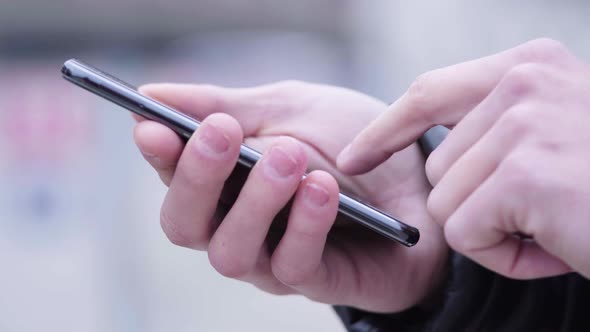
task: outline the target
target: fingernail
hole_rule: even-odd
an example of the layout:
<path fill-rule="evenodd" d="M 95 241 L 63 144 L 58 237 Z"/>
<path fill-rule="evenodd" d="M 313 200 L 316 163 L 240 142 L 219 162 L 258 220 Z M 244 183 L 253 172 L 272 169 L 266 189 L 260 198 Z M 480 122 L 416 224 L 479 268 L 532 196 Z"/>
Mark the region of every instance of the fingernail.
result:
<path fill-rule="evenodd" d="M 297 165 L 297 161 L 286 153 L 284 150 L 278 147 L 272 147 L 269 152 L 269 156 L 267 162 L 270 168 L 275 175 L 281 177 L 287 177 L 291 175 L 296 171 Z"/>
<path fill-rule="evenodd" d="M 327 190 L 320 186 L 316 184 L 307 184 L 304 189 L 304 196 L 313 206 L 321 207 L 328 203 L 329 198 L 329 194 Z"/>
<path fill-rule="evenodd" d="M 215 127 L 211 125 L 205 124 L 201 129 L 200 135 L 197 140 L 197 145 L 205 148 L 206 152 L 214 154 L 220 154 L 225 152 L 229 149 L 230 143 L 228 137 L 220 129 Z"/>

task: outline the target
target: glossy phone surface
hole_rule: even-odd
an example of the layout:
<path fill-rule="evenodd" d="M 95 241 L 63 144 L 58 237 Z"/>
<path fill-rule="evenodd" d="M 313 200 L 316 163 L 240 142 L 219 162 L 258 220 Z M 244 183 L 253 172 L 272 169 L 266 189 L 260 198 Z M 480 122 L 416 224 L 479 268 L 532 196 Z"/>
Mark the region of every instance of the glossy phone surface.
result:
<path fill-rule="evenodd" d="M 73 59 L 65 62 L 62 71 L 64 78 L 73 83 L 148 119 L 164 124 L 173 130 L 187 141 L 199 126 L 198 121 L 152 99 L 139 93 L 136 88 L 98 69 L 77 60 Z M 415 245 L 419 239 L 419 230 L 404 223 L 370 206 L 343 193 L 339 193 L 339 217 L 358 223 L 388 238 L 399 242 L 408 247 Z M 261 157 L 260 153 L 242 143 L 240 150 L 240 156 L 233 174 L 239 174 L 242 178 L 248 172 Z"/>

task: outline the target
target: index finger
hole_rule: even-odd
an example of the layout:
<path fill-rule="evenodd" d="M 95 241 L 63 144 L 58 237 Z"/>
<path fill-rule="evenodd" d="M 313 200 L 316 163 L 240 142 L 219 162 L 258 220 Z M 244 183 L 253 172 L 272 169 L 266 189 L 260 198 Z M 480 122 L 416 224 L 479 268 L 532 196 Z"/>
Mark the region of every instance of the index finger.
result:
<path fill-rule="evenodd" d="M 386 160 L 394 153 L 401 150 L 416 141 L 425 131 L 436 125 L 452 126 L 456 124 L 489 94 L 507 72 L 516 65 L 529 62 L 550 62 L 561 56 L 563 47 L 551 40 L 542 39 L 526 43 L 515 48 L 483 58 L 435 70 L 418 77 L 405 94 L 394 103 L 356 137 L 353 141 L 338 157 L 338 166 L 342 171 L 352 174 L 367 172 Z"/>

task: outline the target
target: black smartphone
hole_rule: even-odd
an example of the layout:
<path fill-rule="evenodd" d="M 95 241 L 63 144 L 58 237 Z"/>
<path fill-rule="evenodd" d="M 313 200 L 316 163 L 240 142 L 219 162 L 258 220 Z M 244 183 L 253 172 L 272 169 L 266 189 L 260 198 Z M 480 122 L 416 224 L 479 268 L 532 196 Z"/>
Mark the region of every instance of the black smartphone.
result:
<path fill-rule="evenodd" d="M 75 59 L 71 59 L 65 62 L 61 71 L 65 79 L 116 104 L 146 118 L 163 124 L 174 130 L 183 140 L 188 140 L 199 126 L 198 121 L 165 105 L 139 93 L 136 88 L 96 68 Z M 416 244 L 419 239 L 419 231 L 414 227 L 410 226 L 383 212 L 343 193 L 339 193 L 339 218 L 352 221 L 362 225 L 388 238 L 410 247 Z M 242 143 L 240 150 L 240 156 L 233 174 L 240 174 L 244 182 L 248 172 L 261 157 L 260 153 Z"/>

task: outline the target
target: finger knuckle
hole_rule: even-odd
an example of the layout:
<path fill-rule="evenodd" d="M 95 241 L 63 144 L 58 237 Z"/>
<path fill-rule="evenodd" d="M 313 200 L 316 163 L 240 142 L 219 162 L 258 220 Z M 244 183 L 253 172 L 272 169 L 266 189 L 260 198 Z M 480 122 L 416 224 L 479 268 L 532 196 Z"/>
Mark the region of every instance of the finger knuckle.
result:
<path fill-rule="evenodd" d="M 252 267 L 243 259 L 239 253 L 235 253 L 230 249 L 225 246 L 212 246 L 208 252 L 209 261 L 211 265 L 218 273 L 227 278 L 238 279 L 244 278 L 250 271 Z"/>
<path fill-rule="evenodd" d="M 546 79 L 545 69 L 542 65 L 534 63 L 523 63 L 512 68 L 508 71 L 499 85 L 499 89 L 503 89 L 503 92 L 517 100 L 521 100 L 539 92 L 542 82 Z"/>
<path fill-rule="evenodd" d="M 205 109 L 212 110 L 216 112 L 222 112 L 232 107 L 228 99 L 224 94 L 226 90 L 217 86 L 209 84 L 199 84 L 199 90 L 205 95 L 207 95 L 207 98 L 201 98 L 200 103 L 202 103 L 201 107 Z M 188 110 L 180 110 L 186 112 Z"/>
<path fill-rule="evenodd" d="M 406 94 L 408 104 L 415 116 L 425 119 L 429 119 L 434 116 L 435 108 L 432 103 L 431 94 L 434 85 L 433 81 L 435 80 L 435 71 L 431 71 L 423 74 L 417 77 L 410 86 Z"/>
<path fill-rule="evenodd" d="M 434 185 L 439 181 L 442 176 L 444 164 L 443 166 L 443 160 L 439 150 L 434 150 L 426 161 L 425 166 L 425 172 L 428 179 L 431 184 Z"/>
<path fill-rule="evenodd" d="M 183 185 L 192 190 L 194 190 L 197 188 L 207 188 L 212 186 L 212 183 L 220 182 L 221 170 L 223 169 L 221 165 L 217 165 L 216 161 L 207 160 L 202 161 L 197 161 L 193 164 L 195 169 L 200 169 L 203 171 L 191 171 L 189 166 L 186 164 L 179 168 L 180 172 L 182 172 Z M 206 156 L 203 158 L 207 158 Z"/>
<path fill-rule="evenodd" d="M 160 213 L 160 222 L 162 230 L 172 244 L 182 247 L 190 247 L 193 243 L 188 235 L 175 222 L 169 215 L 166 209 L 162 209 Z"/>
<path fill-rule="evenodd" d="M 559 41 L 549 38 L 538 38 L 523 44 L 521 48 L 521 59 L 524 61 L 547 63 L 555 63 L 569 55 L 568 49 Z"/>
<path fill-rule="evenodd" d="M 528 136 L 536 129 L 535 116 L 535 108 L 527 105 L 519 105 L 509 109 L 502 114 L 498 120 L 496 125 L 502 136 L 510 138 L 513 142 L 517 142 L 524 137 Z"/>
<path fill-rule="evenodd" d="M 271 265 L 273 275 L 285 285 L 294 287 L 303 285 L 307 283 L 310 279 L 312 274 L 307 268 L 303 268 L 299 266 L 294 266 L 288 262 L 282 261 L 275 261 L 274 259 Z"/>
<path fill-rule="evenodd" d="M 499 166 L 498 171 L 501 190 L 508 195 L 517 195 L 529 193 L 538 190 L 538 183 L 534 179 L 533 175 L 535 170 L 531 159 L 526 154 L 520 153 L 518 154 L 512 154 L 505 158 Z"/>

